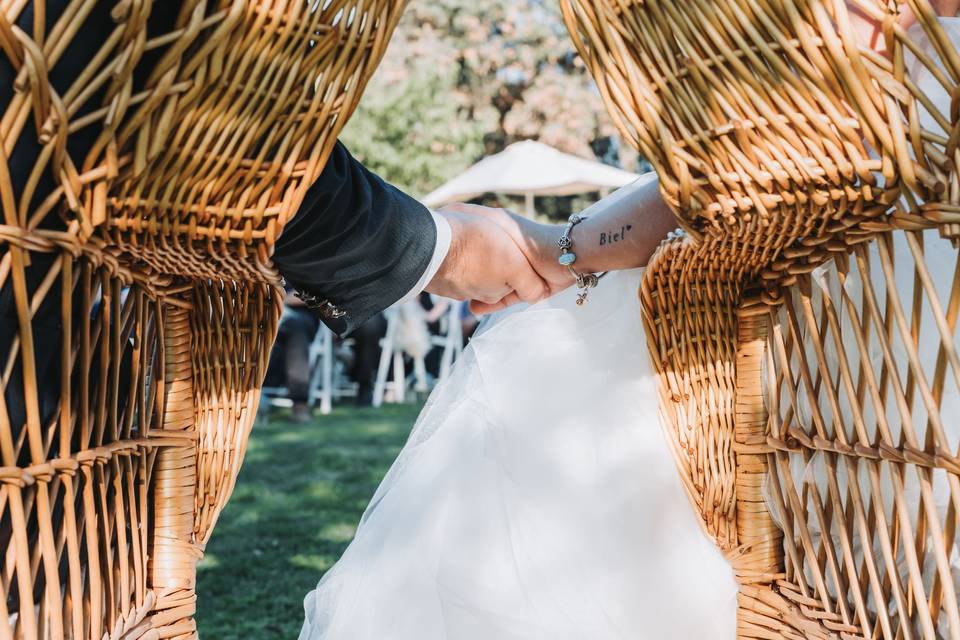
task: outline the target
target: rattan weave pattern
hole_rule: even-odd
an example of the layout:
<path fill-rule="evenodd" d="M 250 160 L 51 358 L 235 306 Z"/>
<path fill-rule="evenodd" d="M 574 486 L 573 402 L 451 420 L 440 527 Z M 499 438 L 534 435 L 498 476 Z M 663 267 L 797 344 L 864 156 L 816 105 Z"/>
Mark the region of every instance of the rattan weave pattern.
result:
<path fill-rule="evenodd" d="M 0 0 L 0 82 L 8 82 L 0 107 L 0 495 L 0 639 L 194 639 L 195 569 L 240 468 L 281 306 L 277 275 L 270 262 L 273 243 L 320 170 L 383 52 L 405 2 L 385 0 L 184 0 L 180 1 Z"/>
<path fill-rule="evenodd" d="M 956 417 L 943 413 L 960 386 L 956 325 L 960 299 L 956 244 L 959 218 L 960 57 L 926 0 L 903 2 L 918 18 L 911 30 L 901 25 L 896 4 L 875 0 L 689 0 L 560 0 L 568 27 L 621 130 L 656 167 L 664 196 L 686 233 L 664 243 L 649 265 L 641 290 L 651 354 L 660 376 L 665 423 L 675 442 L 678 466 L 708 530 L 727 553 L 741 583 L 738 634 L 741 638 L 960 638 L 956 561 L 960 490 Z M 940 109 L 915 84 L 907 67 L 924 66 L 953 102 Z M 863 47 L 852 25 L 851 10 L 861 11 L 882 24 L 880 47 Z"/>

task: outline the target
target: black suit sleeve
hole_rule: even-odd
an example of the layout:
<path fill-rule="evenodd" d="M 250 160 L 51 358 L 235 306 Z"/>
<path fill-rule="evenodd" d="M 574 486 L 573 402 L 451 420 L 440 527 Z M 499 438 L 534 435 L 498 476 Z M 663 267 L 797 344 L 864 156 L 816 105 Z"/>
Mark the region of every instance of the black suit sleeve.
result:
<path fill-rule="evenodd" d="M 325 324 L 338 334 L 348 333 L 401 298 L 418 282 L 430 263 L 436 243 L 436 227 L 428 210 L 422 204 L 366 170 L 339 141 L 319 178 L 310 188 L 298 212 L 288 223 L 276 244 L 273 259 L 284 279 L 301 293 L 308 305 L 316 310 Z"/>

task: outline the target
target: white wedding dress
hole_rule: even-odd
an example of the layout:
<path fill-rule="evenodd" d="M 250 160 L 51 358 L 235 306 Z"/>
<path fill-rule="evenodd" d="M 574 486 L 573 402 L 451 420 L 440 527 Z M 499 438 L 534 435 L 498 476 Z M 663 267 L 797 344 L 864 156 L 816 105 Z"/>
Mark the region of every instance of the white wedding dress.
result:
<path fill-rule="evenodd" d="M 637 293 L 641 270 L 609 274 L 581 308 L 574 305 L 575 289 L 529 308 L 508 310 L 488 320 L 444 382 L 434 391 L 407 443 L 363 515 L 355 539 L 306 600 L 301 640 L 605 640 L 732 639 L 735 635 L 737 585 L 728 563 L 704 532 L 685 492 L 659 420 L 656 382 L 647 354 Z"/>

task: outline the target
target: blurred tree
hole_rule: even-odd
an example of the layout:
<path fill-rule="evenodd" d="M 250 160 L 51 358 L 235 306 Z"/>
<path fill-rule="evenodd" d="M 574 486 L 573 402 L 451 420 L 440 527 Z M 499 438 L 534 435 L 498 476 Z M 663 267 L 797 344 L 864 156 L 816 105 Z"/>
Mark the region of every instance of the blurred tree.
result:
<path fill-rule="evenodd" d="M 637 156 L 622 146 L 589 74 L 574 50 L 555 0 L 412 0 L 399 26 L 380 69 L 371 81 L 357 111 L 341 137 L 356 156 L 384 178 L 417 195 L 423 195 L 485 155 L 498 152 L 510 143 L 524 139 L 537 139 L 568 152 L 634 169 Z"/>
<path fill-rule="evenodd" d="M 386 80 L 381 76 L 372 82 L 341 138 L 351 151 L 369 168 L 387 180 L 410 193 L 422 196 L 466 167 L 483 154 L 483 127 L 479 122 L 461 118 L 459 107 L 445 96 L 453 89 L 453 70 L 431 64 L 429 60 L 411 61 L 411 70 L 405 77 Z"/>

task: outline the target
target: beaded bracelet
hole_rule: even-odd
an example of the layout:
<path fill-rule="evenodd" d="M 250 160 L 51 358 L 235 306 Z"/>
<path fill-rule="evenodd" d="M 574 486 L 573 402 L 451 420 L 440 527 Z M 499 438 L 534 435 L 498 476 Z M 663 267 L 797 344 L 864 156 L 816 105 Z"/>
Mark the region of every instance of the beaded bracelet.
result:
<path fill-rule="evenodd" d="M 596 287 L 601 276 L 592 273 L 582 274 L 573 268 L 578 256 L 573 251 L 572 231 L 574 227 L 588 218 L 574 213 L 569 218 L 562 234 L 556 245 L 562 250 L 558 260 L 561 265 L 566 267 L 575 279 L 577 287 L 581 290 L 577 297 L 576 304 L 581 305 L 585 303 L 590 288 Z"/>

